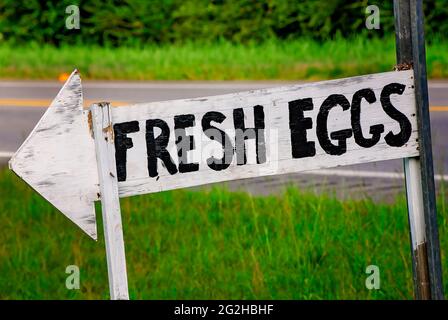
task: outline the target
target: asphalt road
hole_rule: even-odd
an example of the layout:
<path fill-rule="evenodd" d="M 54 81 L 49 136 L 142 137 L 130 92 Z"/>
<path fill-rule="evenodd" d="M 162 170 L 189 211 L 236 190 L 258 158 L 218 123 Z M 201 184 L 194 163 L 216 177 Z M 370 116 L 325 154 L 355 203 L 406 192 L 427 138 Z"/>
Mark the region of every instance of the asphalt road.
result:
<path fill-rule="evenodd" d="M 390 197 L 403 188 L 401 160 L 393 160 L 345 167 L 336 169 L 274 177 L 243 180 L 228 184 L 231 189 L 241 188 L 257 194 L 267 194 L 283 189 L 285 185 L 291 184 L 319 191 L 331 189 L 341 196 L 352 196 L 365 195 L 384 198 Z M 0 81 L 0 165 L 6 163 L 10 154 L 17 149 L 35 125 L 51 101 L 56 95 L 62 85 L 60 82 L 30 81 Z M 89 105 L 92 101 L 110 101 L 114 104 L 127 104 L 131 102 L 145 102 L 197 97 L 222 94 L 281 85 L 286 82 L 83 82 L 84 98 Z M 430 81 L 430 92 L 431 118 L 435 172 L 440 175 L 444 173 L 443 169 L 448 167 L 448 158 L 446 153 L 448 149 L 448 98 L 448 82 Z"/>

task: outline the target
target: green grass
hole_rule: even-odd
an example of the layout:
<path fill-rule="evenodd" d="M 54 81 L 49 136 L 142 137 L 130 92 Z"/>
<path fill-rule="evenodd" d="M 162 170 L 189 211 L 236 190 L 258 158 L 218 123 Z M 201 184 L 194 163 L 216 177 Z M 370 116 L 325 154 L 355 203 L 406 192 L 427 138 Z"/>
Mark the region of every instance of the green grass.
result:
<path fill-rule="evenodd" d="M 123 199 L 121 203 L 125 237 L 130 294 L 132 299 L 411 299 L 413 295 L 412 272 L 406 209 L 404 198 L 391 205 L 368 201 L 340 201 L 330 196 L 303 193 L 292 187 L 279 197 L 253 197 L 245 193 L 233 193 L 220 188 L 205 191 L 175 191 Z M 98 242 L 91 240 L 9 171 L 2 170 L 0 174 L 0 226 L 0 299 L 108 299 L 107 271 L 101 224 Z M 448 292 L 447 223 L 447 210 L 444 197 L 439 197 L 439 221 L 444 269 L 445 289 Z M 67 290 L 65 286 L 65 267 L 73 264 L 78 265 L 81 273 L 81 290 Z M 381 289 L 370 291 L 365 288 L 365 269 L 370 263 L 380 267 Z"/>
<path fill-rule="evenodd" d="M 79 69 L 85 79 L 162 80 L 253 80 L 276 79 L 291 80 L 302 79 L 315 80 L 358 75 L 392 70 L 395 63 L 395 44 L 393 38 L 368 40 L 360 38 L 328 40 L 322 43 L 308 39 L 289 41 L 270 41 L 256 45 L 236 45 L 226 42 L 207 44 L 188 43 L 183 45 L 148 46 L 144 48 L 109 48 L 80 46 L 56 48 L 48 45 L 31 45 L 23 47 L 16 47 L 6 44 L 0 45 L 0 78 L 56 79 L 60 73 L 72 71 L 75 67 Z M 441 37 L 436 39 L 427 47 L 428 75 L 432 78 L 441 78 L 448 77 L 448 42 Z"/>

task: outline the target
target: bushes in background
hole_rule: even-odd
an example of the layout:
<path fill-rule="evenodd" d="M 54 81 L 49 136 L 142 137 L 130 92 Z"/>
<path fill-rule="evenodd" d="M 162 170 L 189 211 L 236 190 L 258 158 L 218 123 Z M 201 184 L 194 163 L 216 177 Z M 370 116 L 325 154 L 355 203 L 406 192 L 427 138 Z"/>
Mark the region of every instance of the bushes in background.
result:
<path fill-rule="evenodd" d="M 31 0 L 26 1 L 8 0 L 0 0 L 0 42 L 25 43 L 33 42 L 59 45 L 64 44 L 94 44 L 118 46 L 123 45 L 142 45 L 150 43 L 168 43 L 190 41 L 202 41 L 207 42 L 223 39 L 238 43 L 257 42 L 272 38 L 289 39 L 308 37 L 320 40 L 339 35 L 346 36 L 363 34 L 367 37 L 379 37 L 393 33 L 394 26 L 393 15 L 393 0 L 383 0 L 372 1 L 364 0 L 328 0 L 324 1 L 312 0 L 140 0 L 61 0 L 57 1 Z M 434 34 L 446 34 L 448 30 L 448 7 L 445 0 L 425 0 L 426 30 L 428 41 Z M 365 25 L 365 8 L 371 4 L 376 4 L 380 8 L 381 30 L 366 30 Z M 80 30 L 68 30 L 65 26 L 66 15 L 65 8 L 71 4 L 79 5 L 81 26 Z"/>

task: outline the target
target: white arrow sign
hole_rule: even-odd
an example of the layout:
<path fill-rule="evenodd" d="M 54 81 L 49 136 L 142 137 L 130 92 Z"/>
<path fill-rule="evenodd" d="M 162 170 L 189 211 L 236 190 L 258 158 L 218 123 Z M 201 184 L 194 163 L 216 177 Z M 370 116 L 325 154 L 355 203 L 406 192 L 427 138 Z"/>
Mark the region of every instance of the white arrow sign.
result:
<path fill-rule="evenodd" d="M 128 297 L 119 197 L 129 196 L 223 181 L 295 172 L 376 161 L 419 156 L 413 70 L 392 72 L 300 85 L 295 85 L 201 98 L 148 103 L 112 108 L 106 103 L 92 105 L 91 110 L 83 110 L 81 85 L 79 74 L 74 72 L 30 135 L 10 161 L 10 168 L 90 236 L 96 238 L 94 201 L 101 199 L 102 204 L 112 299 L 124 299 Z"/>
<path fill-rule="evenodd" d="M 81 82 L 79 73 L 75 70 L 69 78 L 29 136 L 10 160 L 9 167 L 21 178 L 90 236 L 95 239 L 97 238 L 94 201 L 98 200 L 99 188 L 93 137 L 89 130 L 88 110 L 83 110 L 83 100 Z"/>
<path fill-rule="evenodd" d="M 302 171 L 375 161 L 409 157 L 418 155 L 413 72 L 409 70 L 376 74 L 345 79 L 289 86 L 201 98 L 148 103 L 112 108 L 119 193 L 121 197 L 230 180 Z M 98 200 L 100 192 L 90 112 L 82 109 L 82 93 L 79 73 L 74 71 L 35 128 L 10 161 L 11 169 L 89 235 L 96 239 L 96 226 L 93 202 Z"/>

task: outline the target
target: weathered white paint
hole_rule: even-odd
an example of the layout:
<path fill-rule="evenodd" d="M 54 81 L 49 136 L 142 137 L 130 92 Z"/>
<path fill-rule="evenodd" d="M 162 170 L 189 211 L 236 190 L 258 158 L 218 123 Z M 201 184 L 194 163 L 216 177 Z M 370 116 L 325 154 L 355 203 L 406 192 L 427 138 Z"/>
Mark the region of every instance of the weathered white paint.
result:
<path fill-rule="evenodd" d="M 89 131 L 87 112 L 82 109 L 82 91 L 79 73 L 75 70 L 65 84 L 31 133 L 9 162 L 10 168 L 40 194 L 89 235 L 93 238 L 97 238 L 94 205 L 99 189 L 93 138 Z"/>
<path fill-rule="evenodd" d="M 128 134 L 135 146 L 127 151 L 127 180 L 119 183 L 120 196 L 128 196 L 230 180 L 289 173 L 361 163 L 409 157 L 418 155 L 417 134 L 413 73 L 409 71 L 390 72 L 330 81 L 257 90 L 246 92 L 201 98 L 158 102 L 112 108 L 114 123 L 139 120 L 140 132 Z M 204 163 L 209 154 L 201 154 L 199 171 L 195 172 L 170 175 L 159 161 L 159 177 L 149 178 L 146 167 L 145 123 L 146 119 L 163 119 L 168 123 L 172 132 L 168 148 L 175 162 L 177 162 L 173 130 L 174 124 L 173 115 L 194 114 L 196 119 L 196 127 L 200 128 L 201 117 L 208 111 L 218 111 L 226 115 L 227 119 L 221 124 L 214 124 L 219 128 L 231 133 L 233 129 L 232 112 L 234 108 L 244 108 L 246 127 L 253 127 L 253 105 L 264 105 L 266 131 L 267 163 L 256 165 L 253 154 L 248 156 L 248 164 L 237 167 L 235 159 L 230 167 L 221 171 L 213 171 Z M 350 102 L 357 89 L 372 88 L 375 92 L 378 101 L 370 105 L 364 101 L 362 105 L 361 121 L 364 129 L 375 124 L 384 124 L 386 132 L 390 130 L 394 132 L 399 131 L 398 123 L 386 115 L 381 106 L 379 99 L 380 92 L 385 84 L 399 82 L 407 85 L 403 95 L 392 95 L 391 100 L 395 107 L 405 114 L 411 122 L 413 130 L 407 145 L 399 148 L 388 146 L 382 137 L 378 144 L 370 148 L 362 148 L 355 144 L 353 137 L 348 140 L 347 153 L 340 156 L 329 155 L 318 145 L 315 128 L 308 130 L 308 140 L 316 142 L 316 155 L 310 158 L 292 159 L 289 123 L 288 102 L 293 100 L 311 97 L 314 102 L 314 110 L 305 112 L 305 116 L 316 119 L 320 105 L 328 95 L 336 93 L 344 94 Z M 328 128 L 329 132 L 350 127 L 349 112 L 345 112 L 336 107 L 331 113 Z M 197 148 L 201 148 L 201 141 L 206 141 L 210 146 L 210 140 L 199 130 L 193 130 L 189 133 L 194 135 Z M 246 143 L 248 150 L 255 148 L 252 140 Z M 218 143 L 215 148 L 221 149 Z"/>
<path fill-rule="evenodd" d="M 112 127 L 112 121 L 109 104 L 105 103 L 103 104 L 94 104 L 91 108 L 94 136 L 95 138 L 96 154 L 100 184 L 103 223 L 107 258 L 108 272 L 111 300 L 129 300 L 126 266 L 125 253 L 118 188 L 117 176 L 115 162 L 115 158 L 114 137 Z"/>

